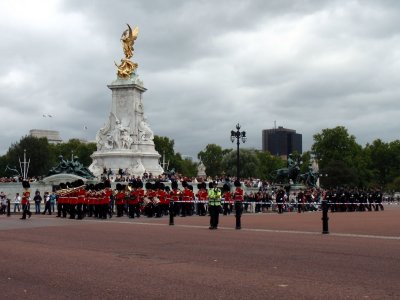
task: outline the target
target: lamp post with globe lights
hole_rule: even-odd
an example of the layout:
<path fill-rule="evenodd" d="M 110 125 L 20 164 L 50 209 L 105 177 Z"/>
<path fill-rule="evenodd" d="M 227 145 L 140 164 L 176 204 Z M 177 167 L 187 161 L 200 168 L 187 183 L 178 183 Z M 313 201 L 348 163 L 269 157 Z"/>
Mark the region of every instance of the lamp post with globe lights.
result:
<path fill-rule="evenodd" d="M 237 180 L 239 180 L 240 169 L 239 154 L 239 149 L 240 141 L 241 139 L 242 143 L 245 143 L 247 139 L 245 131 L 240 132 L 241 127 L 239 123 L 236 126 L 236 131 L 232 130 L 231 133 L 231 137 L 230 137 L 232 144 L 236 139 L 237 143 Z"/>

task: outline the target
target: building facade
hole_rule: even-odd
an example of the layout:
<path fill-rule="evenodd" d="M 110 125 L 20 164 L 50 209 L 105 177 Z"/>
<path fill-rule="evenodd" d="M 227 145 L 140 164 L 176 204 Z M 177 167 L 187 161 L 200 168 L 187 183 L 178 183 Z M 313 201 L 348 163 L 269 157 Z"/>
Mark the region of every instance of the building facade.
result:
<path fill-rule="evenodd" d="M 279 156 L 285 158 L 291 153 L 296 152 L 302 155 L 302 135 L 296 132 L 296 130 L 284 128 L 281 125 L 277 128 L 271 129 L 267 129 L 262 131 L 262 151 L 266 151 L 270 152 L 273 156 Z"/>
<path fill-rule="evenodd" d="M 41 138 L 45 137 L 47 138 L 49 143 L 58 144 L 62 142 L 59 131 L 49 130 L 33 129 L 29 131 L 29 135 L 34 137 Z"/>

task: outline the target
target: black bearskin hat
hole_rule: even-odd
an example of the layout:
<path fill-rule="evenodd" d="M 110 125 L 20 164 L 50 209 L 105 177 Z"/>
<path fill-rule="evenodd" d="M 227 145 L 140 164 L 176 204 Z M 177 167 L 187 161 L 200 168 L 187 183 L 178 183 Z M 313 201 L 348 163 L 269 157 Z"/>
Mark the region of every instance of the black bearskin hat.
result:
<path fill-rule="evenodd" d="M 137 180 L 137 187 L 139 188 L 143 188 L 143 183 L 140 179 L 138 182 Z"/>
<path fill-rule="evenodd" d="M 24 180 L 22 183 L 23 188 L 27 188 L 25 189 L 30 188 L 30 184 L 29 181 Z"/>
<path fill-rule="evenodd" d="M 182 186 L 182 187 L 186 188 L 188 185 L 189 184 L 185 181 L 183 181 L 181 182 Z"/>
<path fill-rule="evenodd" d="M 153 185 L 149 182 L 148 182 L 145 184 L 146 190 L 153 189 Z"/>
<path fill-rule="evenodd" d="M 230 191 L 230 189 L 229 185 L 225 183 L 223 186 L 223 190 L 226 191 Z"/>
<path fill-rule="evenodd" d="M 177 189 L 178 187 L 178 183 L 176 181 L 172 181 L 171 186 L 172 189 Z"/>
<path fill-rule="evenodd" d="M 110 179 L 109 181 L 108 179 L 104 181 L 104 187 L 107 188 L 111 188 L 111 186 Z"/>
<path fill-rule="evenodd" d="M 123 188 L 121 184 L 119 183 L 116 184 L 116 189 L 119 191 L 123 190 Z"/>
<path fill-rule="evenodd" d="M 236 187 L 240 187 L 241 185 L 240 181 L 239 180 L 235 180 L 234 182 L 234 186 Z"/>

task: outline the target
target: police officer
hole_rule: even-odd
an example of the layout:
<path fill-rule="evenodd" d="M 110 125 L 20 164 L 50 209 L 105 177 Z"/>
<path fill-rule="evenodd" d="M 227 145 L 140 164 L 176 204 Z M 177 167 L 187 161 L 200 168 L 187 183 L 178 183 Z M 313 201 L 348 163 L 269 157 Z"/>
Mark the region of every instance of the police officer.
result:
<path fill-rule="evenodd" d="M 209 189 L 208 193 L 209 197 L 209 203 L 208 208 L 209 206 L 210 220 L 210 225 L 209 230 L 213 230 L 218 228 L 219 219 L 219 215 L 221 206 L 221 190 L 217 188 L 217 185 L 212 182 L 209 182 Z"/>

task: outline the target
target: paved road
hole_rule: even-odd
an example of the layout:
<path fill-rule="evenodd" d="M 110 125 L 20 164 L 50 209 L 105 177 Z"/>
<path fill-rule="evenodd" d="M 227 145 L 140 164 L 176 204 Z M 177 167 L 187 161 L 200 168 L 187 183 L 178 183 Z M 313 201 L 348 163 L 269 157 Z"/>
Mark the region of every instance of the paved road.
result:
<path fill-rule="evenodd" d="M 214 232 L 207 229 L 208 217 L 197 217 L 176 218 L 174 226 L 168 226 L 168 219 L 141 219 L 115 218 L 104 221 L 59 219 L 52 216 L 33 215 L 31 219 L 23 221 L 15 217 L 0 216 L 0 284 L 2 299 L 189 299 L 400 299 L 400 257 L 400 228 L 399 223 L 400 207 L 388 207 L 384 212 L 342 213 L 330 214 L 330 235 L 321 235 L 321 213 L 289 214 L 250 214 L 243 217 L 244 230 L 233 230 L 234 216 L 221 216 L 220 228 Z"/>

